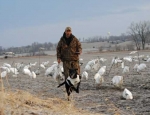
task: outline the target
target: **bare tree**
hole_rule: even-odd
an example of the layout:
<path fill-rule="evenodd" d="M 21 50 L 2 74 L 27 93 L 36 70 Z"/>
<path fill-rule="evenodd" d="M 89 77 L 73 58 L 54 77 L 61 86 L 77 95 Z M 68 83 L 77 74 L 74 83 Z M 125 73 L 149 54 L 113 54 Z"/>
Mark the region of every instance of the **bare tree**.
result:
<path fill-rule="evenodd" d="M 137 49 L 138 50 L 140 50 L 142 44 L 142 49 L 144 50 L 145 49 L 145 45 L 149 38 L 150 30 L 150 22 L 148 21 L 142 21 L 144 22 L 135 23 L 131 23 L 130 27 L 129 28 L 130 32 L 129 30 L 129 33 L 132 37 L 134 42 L 135 42 Z"/>

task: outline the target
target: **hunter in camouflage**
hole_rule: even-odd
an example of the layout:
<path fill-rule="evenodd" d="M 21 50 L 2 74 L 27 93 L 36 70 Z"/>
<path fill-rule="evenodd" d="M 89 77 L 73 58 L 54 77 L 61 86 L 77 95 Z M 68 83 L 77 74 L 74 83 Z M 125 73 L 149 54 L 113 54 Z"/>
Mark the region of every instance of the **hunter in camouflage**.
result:
<path fill-rule="evenodd" d="M 82 51 L 81 44 L 77 38 L 73 35 L 72 34 L 71 28 L 69 27 L 68 26 L 65 30 L 64 34 L 63 35 L 58 43 L 57 50 L 57 60 L 59 64 L 62 60 L 63 63 L 65 78 L 67 78 L 69 74 L 69 69 L 73 68 L 74 69 L 78 69 L 78 74 L 80 74 L 79 58 L 79 54 L 80 55 Z"/>

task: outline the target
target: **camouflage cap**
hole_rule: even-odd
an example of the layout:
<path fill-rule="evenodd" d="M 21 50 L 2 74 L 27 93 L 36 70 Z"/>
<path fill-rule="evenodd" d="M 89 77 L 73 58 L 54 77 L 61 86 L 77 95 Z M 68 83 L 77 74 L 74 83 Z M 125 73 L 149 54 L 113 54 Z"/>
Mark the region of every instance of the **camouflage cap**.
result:
<path fill-rule="evenodd" d="M 71 27 L 66 27 L 65 31 L 66 31 L 70 30 L 71 32 Z"/>

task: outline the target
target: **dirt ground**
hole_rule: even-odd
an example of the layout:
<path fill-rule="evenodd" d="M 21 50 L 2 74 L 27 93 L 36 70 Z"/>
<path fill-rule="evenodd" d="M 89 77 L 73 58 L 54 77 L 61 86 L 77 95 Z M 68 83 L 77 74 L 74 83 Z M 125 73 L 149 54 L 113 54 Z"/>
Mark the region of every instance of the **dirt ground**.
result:
<path fill-rule="evenodd" d="M 71 98 L 74 100 L 75 104 L 76 107 L 90 112 L 92 113 L 96 113 L 108 115 L 120 114 L 121 115 L 150 115 L 150 63 L 145 62 L 143 62 L 147 64 L 147 69 L 146 69 L 142 72 L 143 76 L 134 71 L 133 72 L 133 67 L 136 63 L 134 62 L 125 64 L 130 66 L 130 71 L 129 75 L 123 75 L 124 77 L 124 84 L 122 89 L 118 89 L 111 85 L 111 79 L 116 75 L 122 75 L 122 71 L 120 67 L 120 69 L 112 69 L 109 75 L 109 77 L 106 73 L 104 77 L 105 82 L 99 88 L 95 86 L 94 81 L 94 74 L 97 72 L 89 72 L 89 78 L 87 81 L 83 80 L 82 81 L 79 95 L 74 92 Z M 32 79 L 28 76 L 24 75 L 21 73 L 17 76 L 19 77 L 14 77 L 11 75 L 8 76 L 8 80 L 10 85 L 11 90 L 20 89 L 20 90 L 24 90 L 36 95 L 37 96 L 44 99 L 49 98 L 54 98 L 52 97 L 59 98 L 65 100 L 66 100 L 65 92 L 63 87 L 61 88 L 57 88 L 57 83 L 50 77 L 48 77 L 44 76 L 45 70 L 41 69 L 41 73 L 36 79 Z M 97 56 L 103 57 L 107 59 L 107 60 L 108 61 L 100 66 L 106 65 L 107 67 L 107 74 L 109 70 L 112 58 L 115 56 L 123 57 L 128 55 L 128 52 L 112 52 L 108 53 L 96 53 L 82 54 L 80 57 L 84 59 L 84 63 L 81 68 L 81 72 L 83 72 L 83 70 L 87 62 L 92 59 L 97 58 Z M 35 62 L 39 62 L 39 57 L 23 57 L 19 58 L 16 58 L 0 59 L 0 64 L 1 66 L 4 62 L 12 64 L 18 62 L 22 62 L 26 64 L 30 63 L 29 62 L 33 63 Z M 122 99 L 122 93 L 124 89 L 125 88 L 129 89 L 132 92 L 134 100 L 126 100 Z M 56 60 L 56 56 L 44 56 L 40 58 L 40 62 L 46 61 L 50 61 L 48 67 Z M 150 53 L 148 52 L 140 52 L 140 54 L 149 55 Z M 7 83 L 5 79 L 4 80 L 4 84 L 6 88 L 9 88 Z M 36 70 L 38 67 L 38 63 L 37 66 L 32 70 Z M 145 84 L 146 82 L 146 85 L 142 85 Z"/>

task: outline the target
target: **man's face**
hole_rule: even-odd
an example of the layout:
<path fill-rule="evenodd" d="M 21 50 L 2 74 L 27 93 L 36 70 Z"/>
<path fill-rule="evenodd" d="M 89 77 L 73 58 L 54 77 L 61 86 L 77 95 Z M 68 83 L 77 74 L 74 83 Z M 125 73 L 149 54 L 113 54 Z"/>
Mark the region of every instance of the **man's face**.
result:
<path fill-rule="evenodd" d="M 71 33 L 72 33 L 71 30 L 66 30 L 65 33 L 67 38 L 70 37 Z"/>

